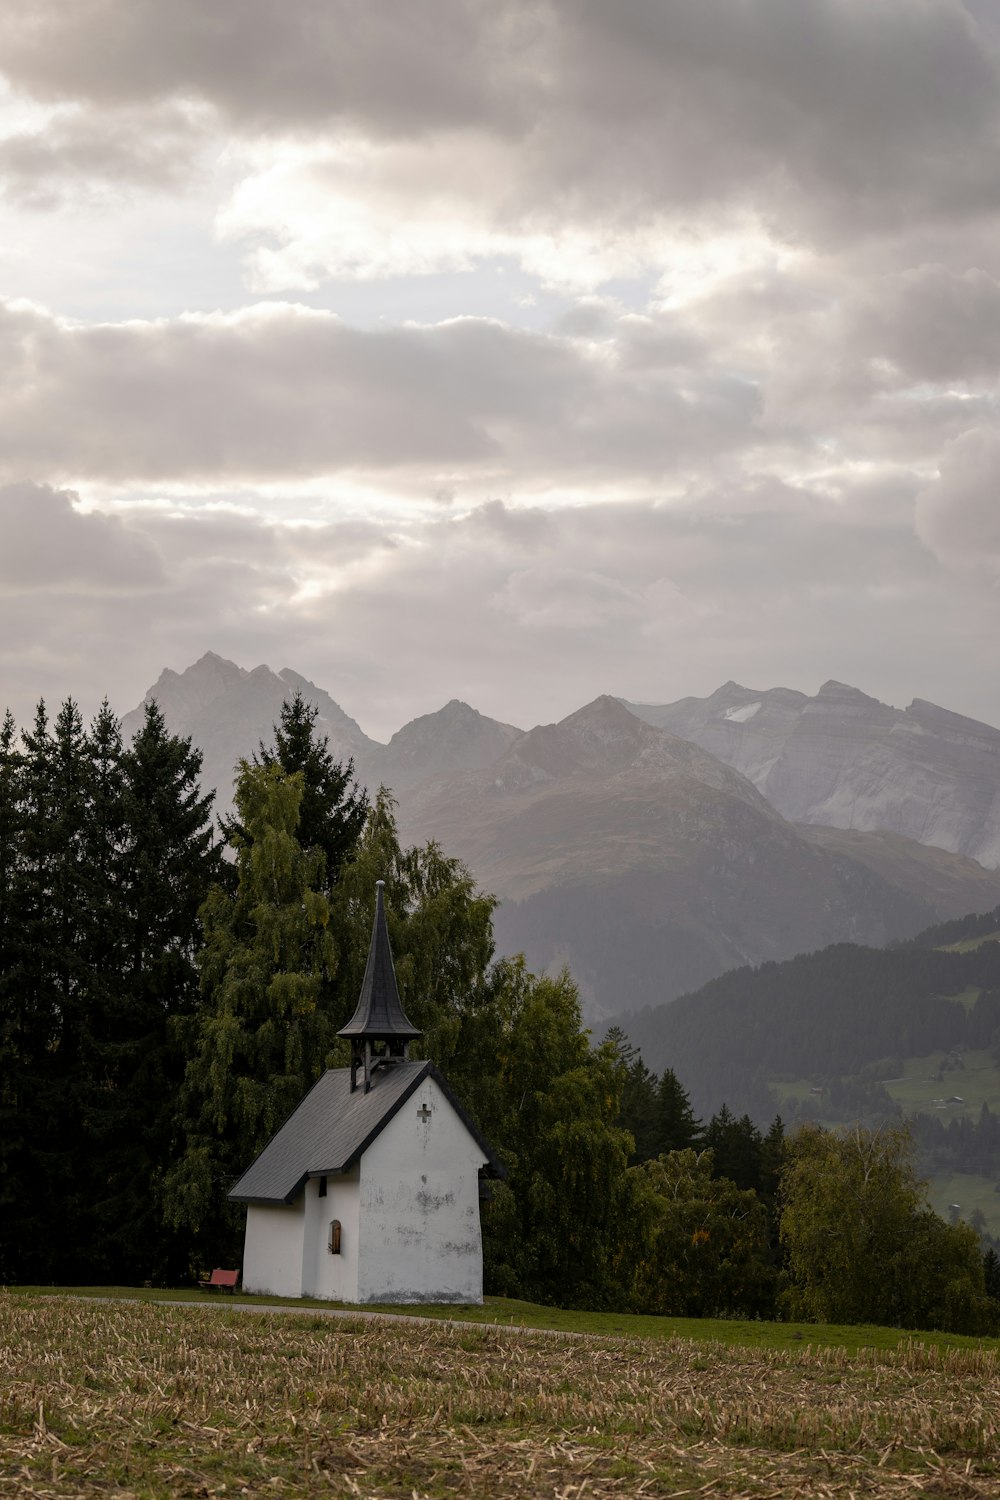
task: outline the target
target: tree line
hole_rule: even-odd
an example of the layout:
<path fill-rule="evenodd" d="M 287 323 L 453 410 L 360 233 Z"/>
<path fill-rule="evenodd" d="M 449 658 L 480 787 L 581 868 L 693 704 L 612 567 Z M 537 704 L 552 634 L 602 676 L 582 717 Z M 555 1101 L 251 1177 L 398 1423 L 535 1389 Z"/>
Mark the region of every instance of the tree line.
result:
<path fill-rule="evenodd" d="M 862 1317 L 983 1331 L 997 1322 L 976 1237 L 967 1226 L 943 1224 L 923 1206 L 904 1135 L 890 1130 L 842 1137 L 808 1130 L 787 1141 L 780 1120 L 766 1133 L 723 1108 L 702 1128 L 674 1071 L 655 1077 L 620 1030 L 593 1046 L 570 974 L 535 977 L 521 960 L 494 954 L 491 898 L 436 843 L 404 848 L 386 789 L 369 798 L 316 731 L 316 712 L 296 696 L 284 704 L 273 738 L 237 767 L 234 812 L 213 829 L 211 799 L 199 789 L 200 756 L 188 740 L 169 734 L 154 703 L 129 745 L 106 704 L 88 727 L 71 701 L 50 722 L 43 705 L 22 736 L 8 714 L 0 731 L 0 1278 L 8 1282 L 177 1283 L 215 1264 L 237 1264 L 242 1250 L 243 1212 L 226 1201 L 229 1188 L 324 1069 L 348 1060 L 337 1033 L 355 1006 L 367 954 L 376 880 L 382 879 L 399 984 L 407 1012 L 424 1034 L 413 1050 L 434 1060 L 505 1162 L 508 1175 L 484 1210 L 484 1271 L 488 1291 L 567 1305 L 705 1315 Z M 915 1289 L 907 1302 L 889 1291 L 904 1274 Z M 850 1284 L 842 1258 L 865 1267 Z"/>

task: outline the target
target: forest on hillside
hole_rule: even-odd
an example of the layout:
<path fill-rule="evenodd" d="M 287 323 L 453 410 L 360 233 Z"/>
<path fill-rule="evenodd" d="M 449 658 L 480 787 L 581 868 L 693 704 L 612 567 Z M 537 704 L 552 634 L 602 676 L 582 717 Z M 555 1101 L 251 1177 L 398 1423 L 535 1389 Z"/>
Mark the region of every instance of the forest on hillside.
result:
<path fill-rule="evenodd" d="M 707 1116 L 726 1103 L 763 1125 L 778 1111 L 790 1130 L 806 1122 L 847 1125 L 860 1120 L 870 1127 L 905 1123 L 914 1143 L 918 1171 L 932 1183 L 938 1202 L 996 1238 L 1000 1213 L 1000 1119 L 994 1106 L 1000 1087 L 1000 913 L 999 909 L 935 925 L 915 938 L 877 950 L 844 943 L 786 961 L 735 970 L 676 1002 L 622 1018 L 622 1023 L 650 1061 L 668 1060 L 684 1079 L 696 1107 Z"/>
<path fill-rule="evenodd" d="M 244 1216 L 227 1191 L 324 1069 L 348 1060 L 337 1032 L 355 1007 L 367 954 L 377 880 L 384 881 L 390 934 L 404 1007 L 423 1034 L 414 1050 L 436 1061 L 508 1171 L 484 1212 L 484 1274 L 489 1291 L 559 1304 L 709 1315 L 818 1317 L 985 1331 L 1000 1325 L 1000 1263 L 967 1225 L 949 1225 L 926 1209 L 905 1131 L 787 1132 L 721 1106 L 704 1126 L 693 1110 L 680 1057 L 654 1074 L 622 1030 L 595 1046 L 584 1026 L 572 976 L 533 976 L 520 958 L 496 958 L 491 927 L 495 903 L 435 842 L 404 848 L 386 790 L 369 799 L 315 731 L 316 712 L 295 696 L 284 705 L 272 738 L 236 767 L 235 812 L 215 826 L 191 741 L 170 735 L 154 703 L 128 745 L 106 705 L 88 727 L 71 701 L 50 721 L 43 705 L 23 735 L 8 714 L 0 728 L 0 1279 L 9 1282 L 180 1284 L 215 1264 L 239 1264 Z M 964 983 L 984 981 L 991 955 L 964 955 Z M 935 997 L 927 990 L 913 1024 L 936 1036 Z M 985 1033 L 992 1011 L 977 1000 L 968 1022 Z"/>
<path fill-rule="evenodd" d="M 1000 930 L 1000 911 L 940 926 L 912 941 L 882 950 L 842 943 L 782 962 L 734 970 L 674 1002 L 624 1017 L 621 1024 L 653 1064 L 667 1059 L 686 1083 L 699 1110 L 710 1112 L 724 1101 L 760 1120 L 770 1118 L 778 1104 L 775 1082 L 807 1078 L 819 1086 L 840 1084 L 845 1119 L 893 1108 L 877 1087 L 900 1071 L 900 1059 L 965 1048 L 996 1049 L 1000 1040 L 1000 942 L 984 941 L 965 951 L 941 949 L 934 938 L 956 944 Z"/>

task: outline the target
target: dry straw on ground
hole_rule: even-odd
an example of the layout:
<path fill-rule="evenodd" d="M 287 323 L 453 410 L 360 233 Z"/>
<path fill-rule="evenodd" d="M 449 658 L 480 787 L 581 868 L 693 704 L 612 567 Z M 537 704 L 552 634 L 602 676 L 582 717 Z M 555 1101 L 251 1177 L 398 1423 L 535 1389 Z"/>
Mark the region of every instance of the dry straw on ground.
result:
<path fill-rule="evenodd" d="M 922 1348 L 850 1356 L 841 1351 L 761 1352 L 691 1342 L 553 1338 L 493 1327 L 368 1323 L 193 1308 L 52 1301 L 0 1294 L 0 1499 L 187 1496 L 550 1497 L 571 1500 L 605 1496 L 848 1497 L 993 1497 L 1000 1493 L 1000 1359 L 993 1353 Z"/>

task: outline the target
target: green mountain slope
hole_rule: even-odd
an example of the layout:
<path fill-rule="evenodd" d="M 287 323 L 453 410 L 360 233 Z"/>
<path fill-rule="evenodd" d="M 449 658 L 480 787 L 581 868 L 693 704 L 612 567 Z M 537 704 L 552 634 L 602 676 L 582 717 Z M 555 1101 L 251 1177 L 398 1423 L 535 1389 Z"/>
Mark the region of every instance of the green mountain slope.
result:
<path fill-rule="evenodd" d="M 697 1111 L 710 1115 L 724 1102 L 764 1119 L 787 1094 L 787 1085 L 805 1080 L 817 1091 L 849 1079 L 880 1084 L 903 1059 L 969 1048 L 988 1049 L 1000 1033 L 1000 942 L 985 941 L 967 949 L 968 941 L 1000 928 L 1000 911 L 945 924 L 909 942 L 883 950 L 841 943 L 782 962 L 736 969 L 673 1002 L 627 1015 L 621 1023 L 652 1069 L 673 1068 L 689 1091 Z"/>
<path fill-rule="evenodd" d="M 779 1111 L 788 1126 L 810 1119 L 823 1124 L 905 1119 L 910 1125 L 934 1206 L 1000 1237 L 1000 910 L 928 928 L 916 938 L 883 950 L 842 943 L 783 962 L 736 969 L 678 1000 L 622 1017 L 622 1026 L 652 1069 L 673 1068 L 704 1119 L 726 1104 L 737 1114 L 747 1112 L 763 1125 Z"/>

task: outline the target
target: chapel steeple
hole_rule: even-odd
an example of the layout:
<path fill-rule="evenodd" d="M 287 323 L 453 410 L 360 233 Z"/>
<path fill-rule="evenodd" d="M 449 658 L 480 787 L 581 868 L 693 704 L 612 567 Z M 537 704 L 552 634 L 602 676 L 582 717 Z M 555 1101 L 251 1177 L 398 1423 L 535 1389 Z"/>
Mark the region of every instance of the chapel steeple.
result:
<path fill-rule="evenodd" d="M 376 882 L 376 908 L 367 963 L 357 1007 L 351 1019 L 337 1034 L 351 1042 L 351 1092 L 356 1089 L 358 1068 L 364 1069 L 364 1092 L 369 1093 L 373 1071 L 407 1057 L 409 1043 L 422 1034 L 408 1019 L 403 1009 L 398 990 L 385 916 L 383 897 L 384 881 Z"/>

